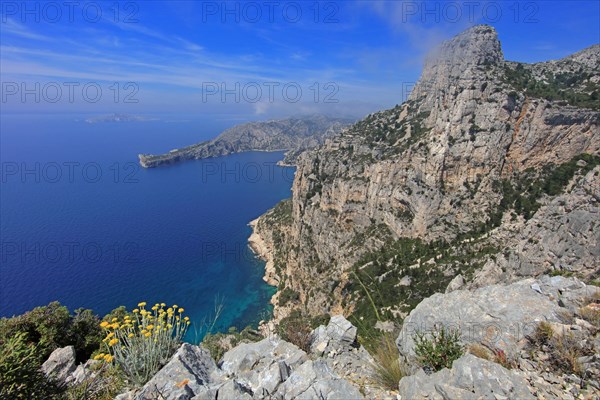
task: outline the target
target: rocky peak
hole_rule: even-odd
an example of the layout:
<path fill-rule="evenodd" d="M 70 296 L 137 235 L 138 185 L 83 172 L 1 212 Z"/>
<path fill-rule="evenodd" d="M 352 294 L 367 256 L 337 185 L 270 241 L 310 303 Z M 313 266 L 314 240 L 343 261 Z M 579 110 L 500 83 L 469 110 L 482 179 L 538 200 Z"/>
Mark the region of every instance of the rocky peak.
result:
<path fill-rule="evenodd" d="M 503 61 L 503 54 L 497 32 L 493 27 L 486 25 L 477 25 L 440 44 L 437 49 L 432 52 L 428 58 L 425 67 L 425 73 L 429 69 L 434 68 L 442 64 L 450 64 L 464 67 L 470 65 L 493 64 L 499 63 Z"/>
<path fill-rule="evenodd" d="M 492 27 L 487 25 L 476 25 L 451 39 L 444 42 L 427 56 L 421 77 L 417 85 L 411 94 L 411 100 L 415 100 L 424 95 L 431 94 L 432 90 L 437 90 L 448 87 L 451 81 L 473 77 L 473 70 L 475 66 L 496 65 L 501 64 L 504 59 L 500 43 L 496 30 Z"/>

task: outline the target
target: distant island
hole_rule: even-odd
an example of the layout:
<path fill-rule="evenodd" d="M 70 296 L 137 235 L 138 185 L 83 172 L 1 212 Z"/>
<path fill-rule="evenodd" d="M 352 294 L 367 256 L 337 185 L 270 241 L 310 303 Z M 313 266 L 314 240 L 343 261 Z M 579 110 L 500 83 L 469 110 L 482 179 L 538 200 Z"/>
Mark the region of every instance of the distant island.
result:
<path fill-rule="evenodd" d="M 355 121 L 348 118 L 334 118 L 322 115 L 312 115 L 304 117 L 294 117 L 278 120 L 273 120 L 261 122 L 253 122 L 237 125 L 224 131 L 214 139 L 202 142 L 179 149 L 174 149 L 166 153 L 157 155 L 143 154 L 138 155 L 141 167 L 151 168 L 187 160 L 208 158 L 249 151 L 287 151 L 283 164 L 293 164 L 300 153 L 305 150 L 315 148 L 324 143 L 325 139 L 338 133 Z"/>
<path fill-rule="evenodd" d="M 119 123 L 124 122 L 137 122 L 152 121 L 157 119 L 143 116 L 135 115 L 114 113 L 114 114 L 103 115 L 89 118 L 85 119 L 85 122 L 90 124 L 110 122 L 115 122 Z"/>

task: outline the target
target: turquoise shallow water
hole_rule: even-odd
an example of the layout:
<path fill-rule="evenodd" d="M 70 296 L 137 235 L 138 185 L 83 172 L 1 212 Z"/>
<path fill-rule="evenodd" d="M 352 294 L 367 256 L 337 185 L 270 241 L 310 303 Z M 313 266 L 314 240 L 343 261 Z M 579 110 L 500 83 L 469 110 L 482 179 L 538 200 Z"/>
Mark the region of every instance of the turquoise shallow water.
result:
<path fill-rule="evenodd" d="M 251 230 L 247 224 L 281 200 L 290 196 L 294 169 L 275 166 L 283 153 L 247 153 L 200 161 L 191 161 L 168 167 L 146 170 L 137 166 L 137 152 L 161 152 L 212 137 L 234 123 L 162 118 L 158 121 L 88 124 L 73 116 L 22 116 L 3 116 L 1 126 L 0 257 L 0 316 L 11 316 L 57 299 L 72 310 L 80 307 L 91 308 L 101 315 L 120 305 L 134 307 L 139 301 L 175 303 L 186 308 L 186 312 L 196 323 L 213 311 L 216 297 L 222 300 L 224 310 L 216 329 L 224 330 L 233 325 L 240 328 L 257 322 L 271 311 L 268 302 L 275 289 L 263 283 L 264 263 L 256 259 L 246 246 Z M 188 339 L 194 340 L 193 328 Z"/>

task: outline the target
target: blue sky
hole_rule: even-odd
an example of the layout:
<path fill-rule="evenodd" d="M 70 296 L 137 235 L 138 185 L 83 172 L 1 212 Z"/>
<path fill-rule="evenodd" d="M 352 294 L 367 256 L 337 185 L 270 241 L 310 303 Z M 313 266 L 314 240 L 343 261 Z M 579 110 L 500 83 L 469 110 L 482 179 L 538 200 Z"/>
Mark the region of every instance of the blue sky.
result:
<path fill-rule="evenodd" d="M 61 1 L 29 2 L 1 1 L 0 69 L 2 85 L 1 112 L 70 112 L 93 113 L 122 112 L 138 114 L 181 113 L 209 116 L 234 115 L 247 119 L 259 119 L 314 112 L 358 116 L 403 102 L 406 90 L 418 79 L 424 55 L 436 44 L 477 23 L 487 23 L 497 28 L 506 59 L 531 62 L 560 58 L 600 42 L 600 1 L 482 1 L 453 2 L 393 1 L 293 2 L 281 1 L 232 2 L 152 1 L 81 1 L 72 3 Z M 32 92 L 23 98 L 23 89 Z"/>

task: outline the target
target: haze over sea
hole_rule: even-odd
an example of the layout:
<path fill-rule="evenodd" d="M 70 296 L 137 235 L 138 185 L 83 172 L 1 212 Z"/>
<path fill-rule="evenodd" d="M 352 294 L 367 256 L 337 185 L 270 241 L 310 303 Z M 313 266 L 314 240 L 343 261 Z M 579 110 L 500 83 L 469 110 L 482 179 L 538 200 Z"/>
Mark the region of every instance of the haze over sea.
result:
<path fill-rule="evenodd" d="M 275 166 L 284 153 L 246 153 L 146 170 L 137 165 L 137 153 L 158 153 L 211 138 L 239 121 L 225 120 L 213 121 L 167 116 L 151 121 L 86 123 L 81 115 L 14 115 L 2 117 L 0 152 L 2 167 L 0 202 L 1 251 L 0 286 L 0 316 L 12 316 L 56 300 L 74 310 L 80 307 L 92 309 L 101 316 L 120 305 L 134 308 L 139 301 L 174 303 L 186 308 L 186 313 L 196 322 L 214 311 L 215 298 L 222 298 L 224 311 L 217 324 L 218 330 L 255 324 L 270 311 L 269 300 L 275 289 L 263 283 L 264 263 L 253 256 L 246 244 L 251 231 L 247 224 L 283 199 L 290 196 L 294 169 Z"/>

